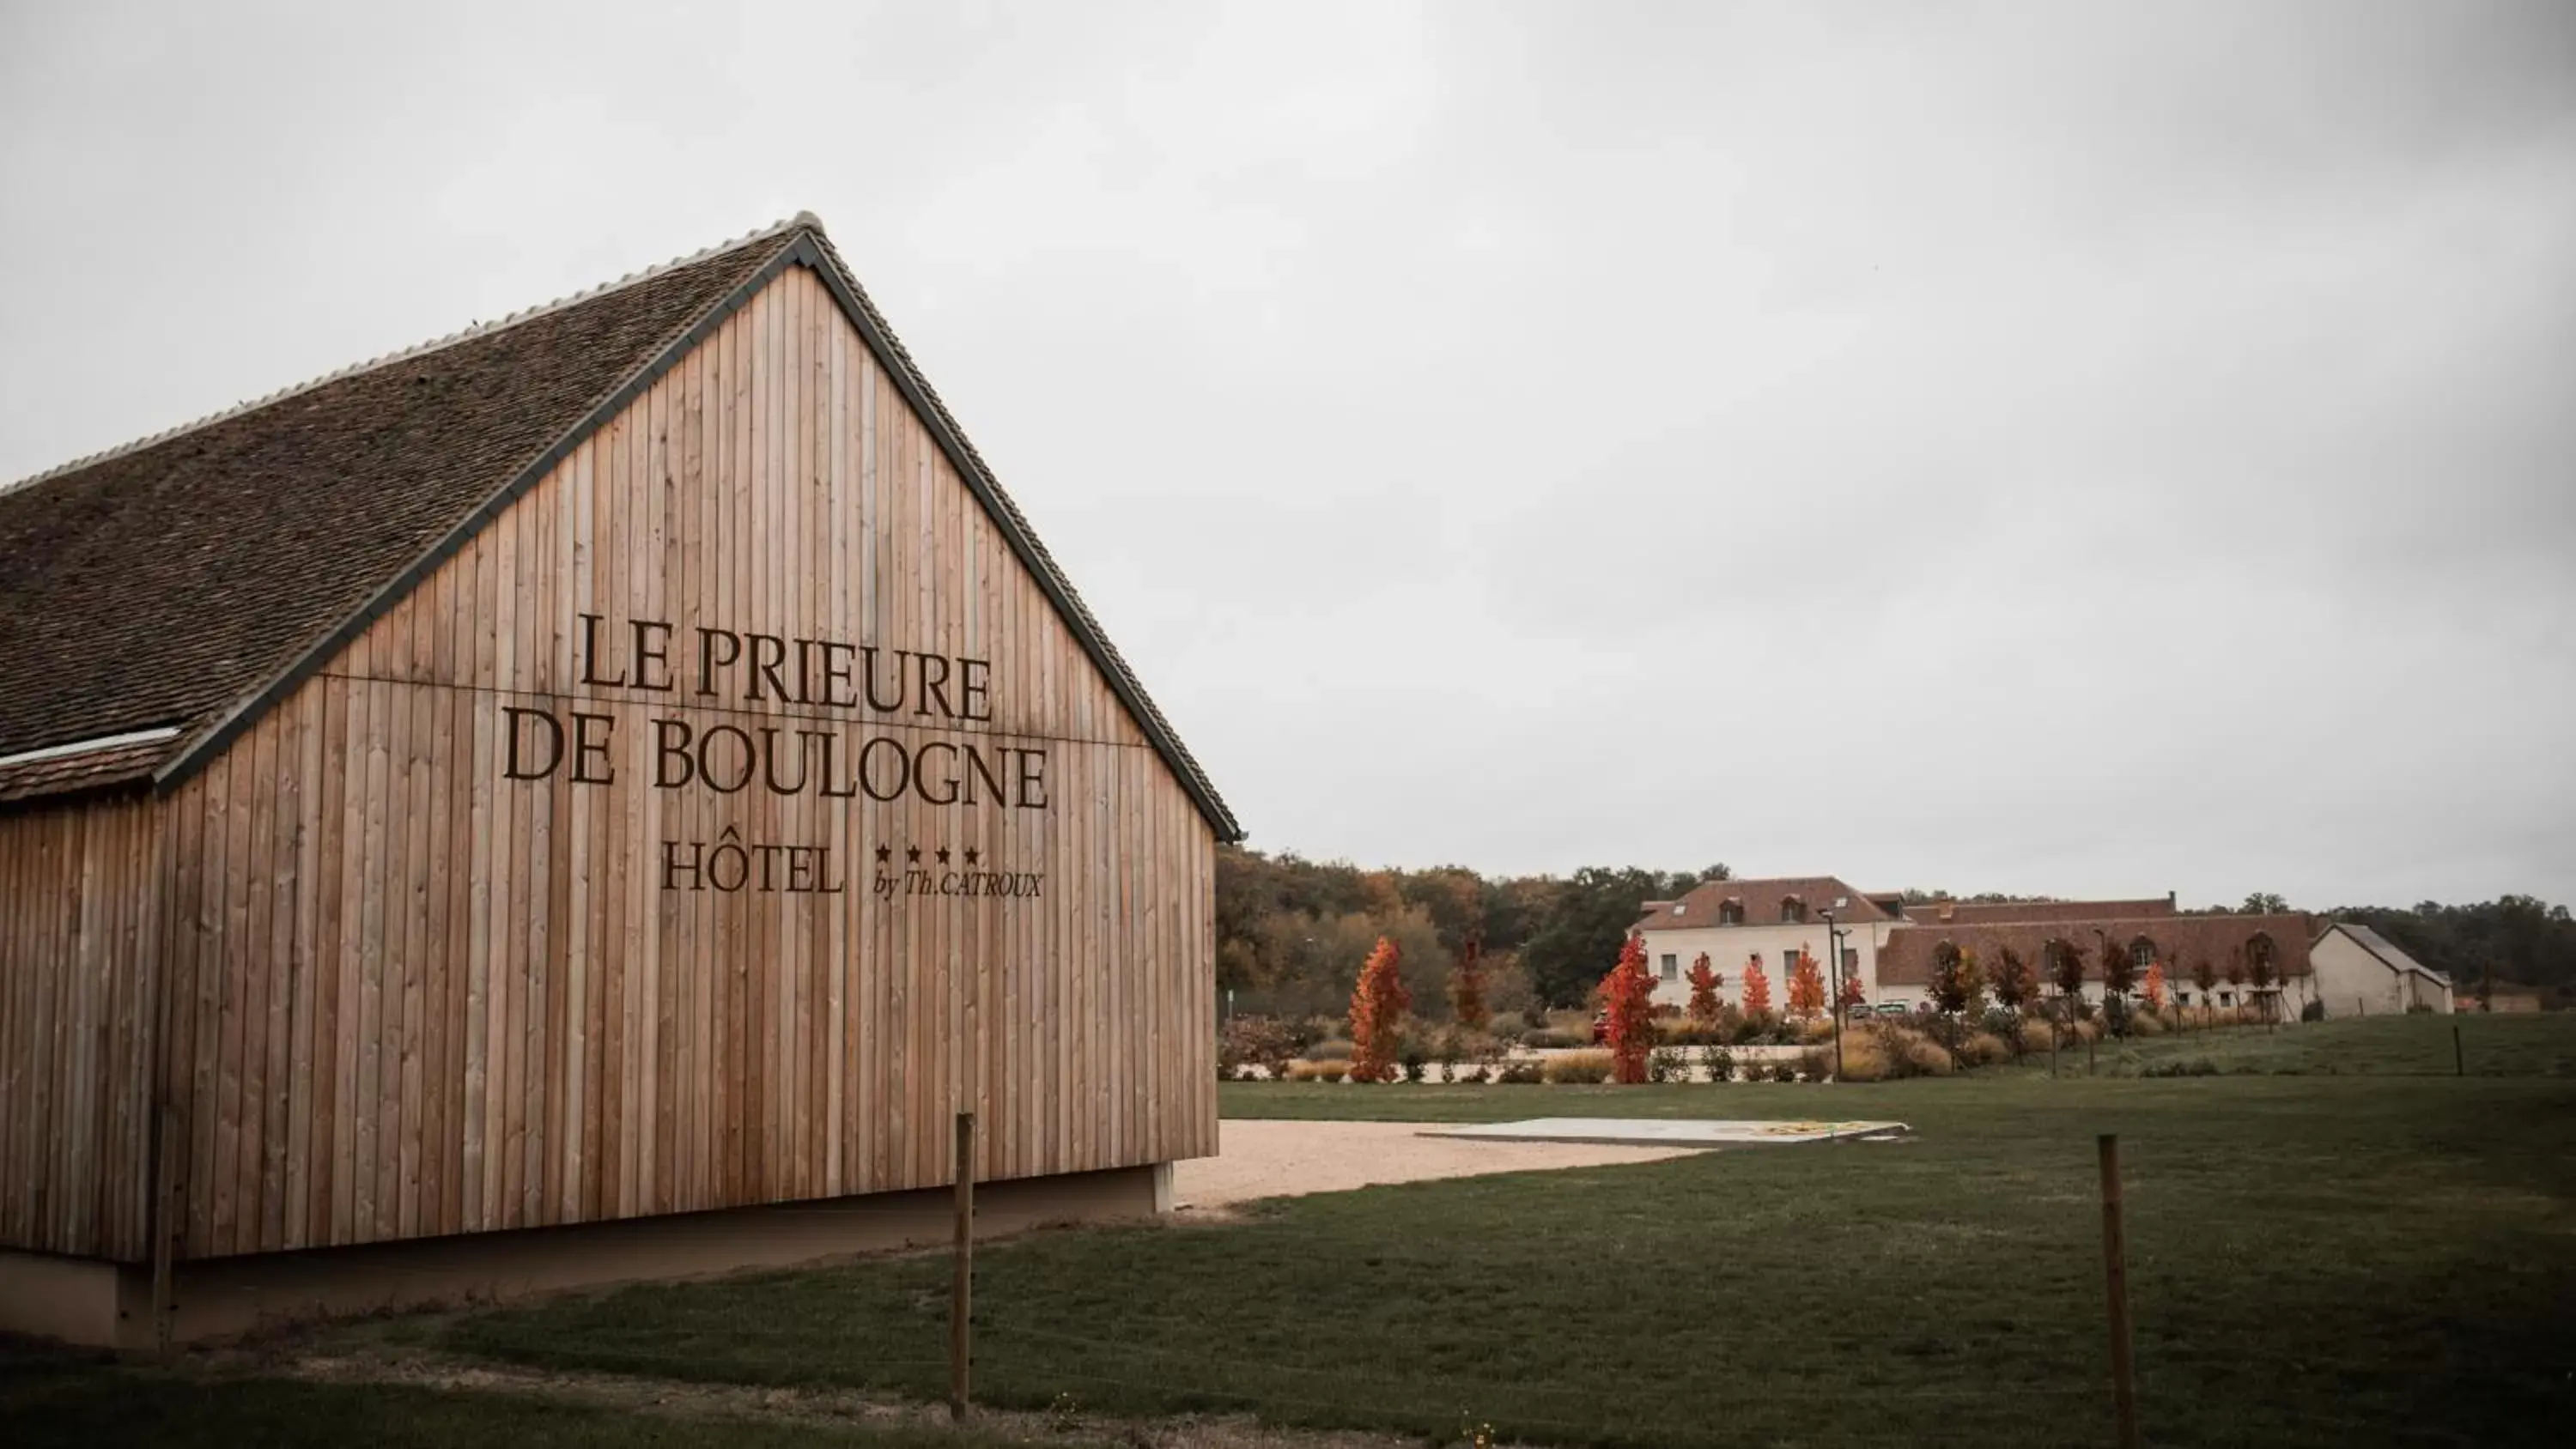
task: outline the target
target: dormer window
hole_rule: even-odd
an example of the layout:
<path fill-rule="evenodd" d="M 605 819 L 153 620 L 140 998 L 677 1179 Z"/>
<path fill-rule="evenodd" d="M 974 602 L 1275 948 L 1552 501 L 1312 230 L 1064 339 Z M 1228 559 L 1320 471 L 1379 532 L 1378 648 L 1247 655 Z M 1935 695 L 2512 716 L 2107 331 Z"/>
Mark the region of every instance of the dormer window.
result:
<path fill-rule="evenodd" d="M 1718 923 L 1722 926 L 1744 924 L 1744 903 L 1741 898 L 1731 897 L 1719 903 Z"/>
<path fill-rule="evenodd" d="M 1803 900 L 1794 894 L 1783 898 L 1780 911 L 1780 920 L 1785 923 L 1803 923 L 1806 919 L 1806 909 Z"/>
<path fill-rule="evenodd" d="M 2156 963 L 2157 957 L 2155 944 L 2148 937 L 2138 936 L 2130 944 L 2131 965 L 2137 971 L 2143 973 Z"/>

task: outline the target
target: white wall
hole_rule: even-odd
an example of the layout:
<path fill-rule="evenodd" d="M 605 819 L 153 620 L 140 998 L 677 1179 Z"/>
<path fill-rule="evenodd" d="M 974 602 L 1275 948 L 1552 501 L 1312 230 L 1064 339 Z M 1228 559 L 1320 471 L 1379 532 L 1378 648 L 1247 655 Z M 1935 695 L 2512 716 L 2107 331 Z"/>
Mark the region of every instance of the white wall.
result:
<path fill-rule="evenodd" d="M 2310 950 L 2317 991 L 2330 1018 L 2402 1013 L 2417 1000 L 2444 1015 L 2454 1011 L 2453 995 L 2438 982 L 2417 972 L 2396 970 L 2342 930 L 2331 930 Z"/>
<path fill-rule="evenodd" d="M 1802 948 L 1814 956 L 1829 994 L 1833 984 L 1826 925 L 1813 917 L 1805 923 L 1754 922 L 1741 926 L 1707 926 L 1647 931 L 1644 936 L 1649 971 L 1657 975 L 1654 1003 L 1687 1006 L 1691 988 L 1687 977 L 1698 954 L 1707 952 L 1713 969 L 1723 977 L 1720 998 L 1730 1005 L 1741 1005 L 1742 975 L 1748 956 L 1758 952 L 1770 984 L 1773 1010 L 1784 1009 L 1789 965 Z M 1857 956 L 1856 974 L 1871 1001 L 1881 1000 L 1876 983 L 1877 953 L 1895 922 L 1866 922 L 1845 926 L 1841 946 Z M 1673 957 L 1673 975 L 1663 976 L 1664 958 Z"/>

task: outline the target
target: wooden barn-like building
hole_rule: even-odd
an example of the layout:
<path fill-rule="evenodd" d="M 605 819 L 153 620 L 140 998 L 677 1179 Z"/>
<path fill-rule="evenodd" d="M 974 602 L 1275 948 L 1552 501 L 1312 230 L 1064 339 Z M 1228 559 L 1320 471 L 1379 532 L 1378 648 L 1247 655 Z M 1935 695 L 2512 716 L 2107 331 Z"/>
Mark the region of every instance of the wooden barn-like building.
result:
<path fill-rule="evenodd" d="M 1168 1201 L 1169 1163 L 1215 1152 L 1212 898 L 1215 843 L 1241 836 L 1232 815 L 809 215 L 725 246 L 261 401 L 0 490 L 0 1326 L 116 1345 L 224 1333 L 267 1317 L 809 1259 L 943 1233 L 956 1111 L 976 1112 L 986 1226 L 1152 1211 Z"/>

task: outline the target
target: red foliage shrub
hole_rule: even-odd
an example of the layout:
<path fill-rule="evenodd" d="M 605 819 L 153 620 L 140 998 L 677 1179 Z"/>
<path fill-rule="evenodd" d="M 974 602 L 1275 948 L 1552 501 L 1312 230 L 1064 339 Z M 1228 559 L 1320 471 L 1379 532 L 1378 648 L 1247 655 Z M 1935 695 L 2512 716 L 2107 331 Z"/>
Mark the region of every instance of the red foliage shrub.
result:
<path fill-rule="evenodd" d="M 1692 1020 L 1702 1025 L 1713 1024 L 1718 1018 L 1721 1006 L 1719 990 L 1723 980 L 1713 970 L 1710 956 L 1704 952 L 1697 956 L 1687 978 L 1691 986 L 1688 1013 Z"/>
<path fill-rule="evenodd" d="M 1792 1014 L 1803 1017 L 1815 1016 L 1823 1009 L 1825 995 L 1824 988 L 1815 958 L 1802 947 L 1790 969 L 1786 998 L 1787 1007 Z"/>
<path fill-rule="evenodd" d="M 1652 1027 L 1654 979 L 1648 970 L 1642 937 L 1632 934 L 1623 946 L 1618 962 L 1601 983 L 1601 991 L 1607 1014 L 1604 1036 L 1614 1061 L 1614 1080 L 1624 1084 L 1646 1082 L 1648 1057 L 1657 1040 Z"/>
<path fill-rule="evenodd" d="M 1355 985 L 1349 1015 L 1353 1052 L 1350 1075 L 1355 1082 L 1390 1082 L 1396 1074 L 1395 1059 L 1401 1044 L 1401 1020 L 1411 1005 L 1411 998 L 1399 975 L 1400 950 L 1391 939 L 1380 936 Z"/>

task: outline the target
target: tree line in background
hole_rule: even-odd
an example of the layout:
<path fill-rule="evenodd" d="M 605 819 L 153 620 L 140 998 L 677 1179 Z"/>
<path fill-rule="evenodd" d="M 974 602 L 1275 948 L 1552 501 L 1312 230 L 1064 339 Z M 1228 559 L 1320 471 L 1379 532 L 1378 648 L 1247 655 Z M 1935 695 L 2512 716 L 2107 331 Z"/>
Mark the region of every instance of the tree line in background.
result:
<path fill-rule="evenodd" d="M 1381 974 L 1410 1000 L 1415 1017 L 1453 1019 L 1456 966 L 1472 951 L 1473 1015 L 1581 1006 L 1617 960 L 1643 900 L 1676 899 L 1706 880 L 1732 878 L 1723 863 L 1691 872 L 1589 866 L 1568 876 L 1486 876 L 1463 866 L 1380 870 L 1220 846 L 1216 890 L 1217 984 L 1237 1012 L 1299 1018 L 1344 1012 L 1381 937 L 1395 948 Z M 2509 894 L 2481 904 L 2340 908 L 2323 914 L 2372 926 L 2425 964 L 2450 975 L 2463 998 L 2474 995 L 2490 970 L 2499 984 L 2537 988 L 2551 1005 L 2576 1005 L 2576 925 L 2566 907 Z M 1998 902 L 2022 898 L 1908 890 L 1908 901 Z M 2290 909 L 2277 895 L 2258 893 L 2239 905 L 2208 908 L 2257 912 Z"/>

